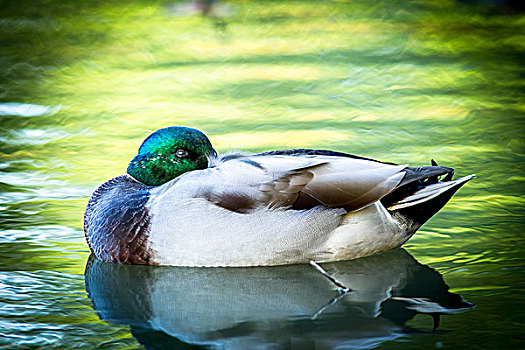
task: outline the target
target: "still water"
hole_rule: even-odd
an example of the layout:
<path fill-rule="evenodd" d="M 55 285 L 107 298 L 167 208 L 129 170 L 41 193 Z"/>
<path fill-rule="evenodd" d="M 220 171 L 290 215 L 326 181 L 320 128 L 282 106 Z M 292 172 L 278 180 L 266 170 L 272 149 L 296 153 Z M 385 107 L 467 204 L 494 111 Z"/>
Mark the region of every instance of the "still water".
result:
<path fill-rule="evenodd" d="M 261 2 L 220 2 L 208 10 L 190 3 L 147 1 L 36 2 L 0 1 L 0 347 L 7 349 L 46 348 L 157 349 L 217 348 L 328 349 L 334 348 L 363 349 L 433 348 L 504 349 L 524 347 L 524 179 L 524 96 L 525 18 L 511 8 L 489 2 L 415 1 Z M 405 164 L 429 164 L 432 157 L 441 165 L 454 166 L 458 175 L 478 174 L 400 250 L 366 258 L 323 266 L 353 290 L 343 296 L 310 266 L 236 269 L 200 269 L 111 265 L 90 259 L 82 228 L 82 213 L 92 190 L 100 183 L 123 172 L 143 139 L 153 130 L 170 125 L 193 126 L 208 134 L 217 151 L 241 150 L 256 151 L 295 147 L 332 149 Z"/>

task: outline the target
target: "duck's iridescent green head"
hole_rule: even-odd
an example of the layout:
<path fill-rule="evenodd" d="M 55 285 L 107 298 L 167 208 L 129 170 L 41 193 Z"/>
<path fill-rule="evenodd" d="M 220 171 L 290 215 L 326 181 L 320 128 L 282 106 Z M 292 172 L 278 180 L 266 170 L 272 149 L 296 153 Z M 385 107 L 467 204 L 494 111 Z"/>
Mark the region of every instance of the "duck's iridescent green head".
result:
<path fill-rule="evenodd" d="M 138 153 L 130 163 L 127 169 L 128 174 L 147 185 L 154 186 L 163 184 L 186 172 L 194 170 L 203 169 L 207 168 L 209 164 L 209 159 L 217 155 L 208 138 L 201 132 L 195 129 L 184 127 L 167 127 L 156 131 L 146 138 L 140 147 Z"/>

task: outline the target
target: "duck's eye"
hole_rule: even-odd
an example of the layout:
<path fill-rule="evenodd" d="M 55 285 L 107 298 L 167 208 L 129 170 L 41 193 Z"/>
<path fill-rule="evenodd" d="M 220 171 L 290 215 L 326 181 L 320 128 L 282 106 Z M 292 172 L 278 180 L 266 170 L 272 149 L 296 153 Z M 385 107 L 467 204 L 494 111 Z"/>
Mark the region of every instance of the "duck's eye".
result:
<path fill-rule="evenodd" d="M 188 156 L 189 155 L 187 151 L 184 149 L 177 149 L 176 153 L 175 151 L 175 156 L 179 158 L 184 158 Z"/>

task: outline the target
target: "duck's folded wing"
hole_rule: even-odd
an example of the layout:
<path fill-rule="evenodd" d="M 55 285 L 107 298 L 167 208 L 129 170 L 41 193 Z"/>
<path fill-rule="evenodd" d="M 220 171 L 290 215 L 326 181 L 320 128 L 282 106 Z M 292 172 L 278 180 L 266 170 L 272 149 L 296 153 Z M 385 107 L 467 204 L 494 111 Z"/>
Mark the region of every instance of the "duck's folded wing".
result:
<path fill-rule="evenodd" d="M 200 198 L 204 198 L 222 208 L 241 213 L 245 213 L 259 208 L 266 207 L 274 209 L 291 207 L 305 186 L 310 183 L 314 176 L 311 170 L 324 164 L 324 161 L 304 159 L 290 159 L 288 163 L 282 159 L 266 159 L 262 161 L 245 156 L 236 155 L 223 158 L 215 167 L 202 172 L 195 172 L 191 174 L 199 177 L 189 181 L 199 183 L 198 189 L 194 196 Z"/>
<path fill-rule="evenodd" d="M 367 160 L 329 156 L 302 157 L 282 155 L 267 155 L 263 156 L 238 156 L 219 163 L 215 169 L 221 180 L 212 188 L 207 188 L 205 197 L 214 203 L 227 209 L 243 212 L 262 206 L 276 208 L 293 206 L 299 201 L 308 198 L 309 206 L 322 205 L 329 207 L 343 207 L 349 211 L 357 210 L 377 201 L 396 188 L 405 175 L 405 166 L 380 163 Z"/>
<path fill-rule="evenodd" d="M 314 176 L 313 180 L 303 189 L 303 192 L 330 207 L 343 207 L 350 211 L 360 209 L 370 204 L 379 200 L 394 190 L 404 177 L 405 173 L 403 170 L 405 166 L 396 166 L 386 165 L 385 167 L 366 169 L 358 169 L 340 172 L 332 172 L 328 163 L 328 170 L 321 168 L 317 171 L 313 170 Z"/>

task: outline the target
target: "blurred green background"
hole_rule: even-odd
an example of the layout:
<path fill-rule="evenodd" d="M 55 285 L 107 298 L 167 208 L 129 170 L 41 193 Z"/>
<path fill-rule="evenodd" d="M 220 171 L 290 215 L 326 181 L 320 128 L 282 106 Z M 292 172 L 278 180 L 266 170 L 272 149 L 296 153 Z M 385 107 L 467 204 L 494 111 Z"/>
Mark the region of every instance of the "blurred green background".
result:
<path fill-rule="evenodd" d="M 166 1 L 4 1 L 0 1 L 0 271 L 1 330 L 6 348 L 29 346 L 56 346 L 105 344 L 109 347 L 138 347 L 126 328 L 100 322 L 86 297 L 82 277 L 89 250 L 83 239 L 82 214 L 92 190 L 100 183 L 123 172 L 144 138 L 158 128 L 174 125 L 192 126 L 205 132 L 220 153 L 232 150 L 259 151 L 294 147 L 332 149 L 403 164 L 428 165 L 432 157 L 441 165 L 454 167 L 458 175 L 478 174 L 478 178 L 468 183 L 437 216 L 425 225 L 405 246 L 418 261 L 440 271 L 454 292 L 477 305 L 477 309 L 441 321 L 452 333 L 427 337 L 416 335 L 408 339 L 410 346 L 428 348 L 440 342 L 451 347 L 506 348 L 523 346 L 524 217 L 525 18 L 510 2 L 394 1 L 233 1 L 213 3 L 208 12 L 201 4 Z M 380 348 L 406 347 L 408 343 L 386 342 Z M 426 322 L 415 317 L 413 326 Z"/>

